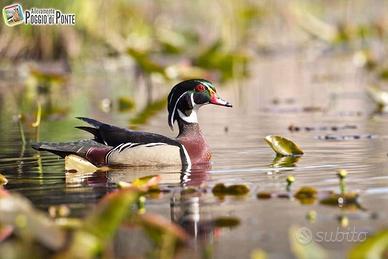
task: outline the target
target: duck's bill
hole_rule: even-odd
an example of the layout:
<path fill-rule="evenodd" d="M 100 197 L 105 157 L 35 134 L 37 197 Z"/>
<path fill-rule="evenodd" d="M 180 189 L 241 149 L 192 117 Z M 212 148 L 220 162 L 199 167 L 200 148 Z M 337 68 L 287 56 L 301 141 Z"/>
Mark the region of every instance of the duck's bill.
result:
<path fill-rule="evenodd" d="M 233 105 L 228 102 L 222 99 L 217 96 L 213 95 L 209 103 L 216 105 L 218 105 L 228 107 L 233 107 L 231 106 Z"/>

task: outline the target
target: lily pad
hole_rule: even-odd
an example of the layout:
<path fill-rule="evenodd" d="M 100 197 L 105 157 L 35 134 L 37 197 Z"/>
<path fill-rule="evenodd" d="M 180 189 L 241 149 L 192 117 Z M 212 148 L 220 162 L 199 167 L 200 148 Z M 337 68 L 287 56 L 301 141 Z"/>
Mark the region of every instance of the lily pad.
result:
<path fill-rule="evenodd" d="M 359 207 L 358 198 L 359 197 L 358 193 L 347 192 L 349 193 L 347 193 L 342 194 L 332 193 L 327 197 L 324 198 L 320 200 L 320 203 L 324 205 L 334 206 L 345 207 L 349 207 L 354 206 Z"/>
<path fill-rule="evenodd" d="M 300 147 L 290 140 L 286 138 L 279 136 L 274 136 L 270 135 L 265 137 L 266 142 L 270 145 L 270 146 L 278 155 L 285 156 L 300 156 L 304 154 Z"/>
<path fill-rule="evenodd" d="M 65 157 L 65 170 L 68 171 L 73 171 L 85 173 L 92 173 L 97 171 L 98 169 L 98 167 L 97 167 L 85 159 L 81 157 L 74 155 L 69 155 Z"/>
<path fill-rule="evenodd" d="M 217 227 L 227 227 L 232 228 L 238 226 L 240 224 L 240 220 L 236 217 L 227 217 L 223 216 L 225 217 L 219 217 L 214 220 L 214 225 Z"/>
<path fill-rule="evenodd" d="M 295 198 L 300 201 L 301 204 L 309 205 L 314 203 L 316 201 L 317 197 L 317 191 L 315 188 L 306 186 L 305 187 L 301 187 L 294 195 Z"/>
<path fill-rule="evenodd" d="M 256 195 L 258 199 L 270 199 L 272 196 L 272 194 L 268 192 L 258 192 L 260 193 L 256 193 L 258 194 Z"/>
<path fill-rule="evenodd" d="M 240 184 L 236 185 L 234 185 L 226 186 L 222 183 L 215 185 L 212 190 L 213 194 L 217 196 L 230 195 L 239 196 L 247 194 L 249 192 L 249 188 L 245 185 Z"/>

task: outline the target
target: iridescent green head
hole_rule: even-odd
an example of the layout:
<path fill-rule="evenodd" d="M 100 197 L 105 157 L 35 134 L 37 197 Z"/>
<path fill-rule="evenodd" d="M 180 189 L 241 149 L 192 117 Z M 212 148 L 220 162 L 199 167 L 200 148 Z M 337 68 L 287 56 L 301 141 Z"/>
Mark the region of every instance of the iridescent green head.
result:
<path fill-rule="evenodd" d="M 169 112 L 168 121 L 169 125 L 173 130 L 173 125 L 175 121 L 179 118 L 189 123 L 197 123 L 197 118 L 196 111 L 202 106 L 206 104 L 211 104 L 229 107 L 232 107 L 232 105 L 218 96 L 215 87 L 211 82 L 204 79 L 191 79 L 179 83 L 173 87 L 168 97 L 168 114 Z"/>

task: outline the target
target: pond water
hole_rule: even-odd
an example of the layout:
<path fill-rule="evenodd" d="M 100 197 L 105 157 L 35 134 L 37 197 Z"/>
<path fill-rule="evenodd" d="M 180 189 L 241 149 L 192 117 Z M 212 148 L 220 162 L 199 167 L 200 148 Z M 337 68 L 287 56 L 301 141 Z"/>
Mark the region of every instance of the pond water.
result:
<path fill-rule="evenodd" d="M 213 152 L 212 169 L 183 173 L 162 169 L 127 169 L 89 175 L 65 174 L 64 160 L 43 151 L 39 159 L 28 143 L 23 151 L 17 124 L 11 120 L 16 111 L 4 102 L 1 111 L 0 170 L 8 179 L 7 189 L 19 192 L 30 199 L 36 207 L 46 211 L 50 205 L 67 204 L 71 210 L 71 216 L 81 217 L 87 213 L 103 195 L 115 189 L 115 183 L 120 180 L 130 181 L 140 176 L 160 174 L 162 178 L 161 188 L 170 191 L 146 200 L 146 210 L 160 214 L 180 224 L 192 234 L 194 240 L 189 247 L 180 251 L 180 258 L 196 258 L 202 256 L 205 249 L 217 258 L 248 258 L 254 249 L 263 249 L 272 258 L 293 258 L 290 243 L 289 230 L 291 226 L 306 227 L 312 233 L 313 239 L 330 252 L 330 258 L 343 258 L 357 240 L 343 241 L 319 240 L 318 233 L 334 234 L 341 232 L 373 233 L 386 225 L 388 209 L 388 158 L 387 117 L 373 113 L 374 105 L 364 92 L 370 79 L 353 65 L 351 55 L 329 53 L 312 58 L 304 52 L 285 52 L 280 55 L 274 54 L 258 60 L 251 68 L 252 77 L 246 80 L 233 82 L 218 88 L 220 95 L 235 105 L 232 109 L 204 106 L 199 113 L 200 124 Z M 87 134 L 72 127 L 83 124 L 71 116 L 87 116 L 125 127 L 128 123 L 129 114 L 123 113 L 105 114 L 96 107 L 102 97 L 134 94 L 139 101 L 145 97 L 134 83 L 129 83 L 125 70 L 113 78 L 114 72 L 94 73 L 79 72 L 74 74 L 71 83 L 74 91 L 78 83 L 86 86 L 84 92 L 71 91 L 63 103 L 72 107 L 69 116 L 62 120 L 42 122 L 40 140 L 61 141 L 86 138 Z M 276 192 L 285 192 L 287 176 L 293 175 L 296 180 L 292 187 L 292 192 L 303 186 L 313 186 L 320 192 L 329 190 L 338 191 L 338 180 L 335 173 L 339 168 L 348 170 L 346 181 L 348 190 L 360 193 L 361 208 L 345 209 L 321 205 L 317 202 L 305 206 L 295 199 L 272 198 L 267 200 L 256 199 L 256 193 L 261 191 Z M 305 153 L 293 166 L 273 167 L 275 155 L 265 142 L 264 137 L 271 134 L 288 137 L 300 145 Z M 144 237 L 137 232 L 121 230 L 115 241 L 115 255 L 122 257 L 135 256 L 149 247 Z M 246 184 L 250 189 L 249 194 L 240 198 L 226 197 L 221 200 L 212 194 L 211 189 L 216 183 L 235 184 Z M 164 109 L 140 129 L 173 136 L 167 125 L 167 113 Z M 222 216 L 236 217 L 241 221 L 238 226 L 231 228 L 216 228 L 208 222 Z M 181 196 L 180 191 L 187 186 L 193 186 L 205 191 L 187 198 Z M 315 221 L 309 221 L 305 216 L 313 209 L 317 214 Z M 301 127 L 299 131 L 289 132 L 289 125 Z M 157 91 L 160 96 L 169 91 L 168 86 Z M 333 136 L 336 140 L 327 140 L 324 136 Z M 347 225 L 338 218 L 347 218 Z M 117 85 L 125 86 L 113 92 Z M 314 128 L 307 131 L 304 127 Z"/>

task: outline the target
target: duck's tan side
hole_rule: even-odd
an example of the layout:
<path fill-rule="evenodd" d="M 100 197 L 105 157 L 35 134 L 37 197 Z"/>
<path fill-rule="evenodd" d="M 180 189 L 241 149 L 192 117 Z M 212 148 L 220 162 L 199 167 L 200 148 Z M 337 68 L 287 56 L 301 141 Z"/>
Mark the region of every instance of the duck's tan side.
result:
<path fill-rule="evenodd" d="M 177 165 L 182 166 L 182 161 L 180 153 L 180 147 L 166 144 L 158 144 L 160 145 L 152 146 L 142 145 L 124 149 L 120 151 L 119 149 L 113 150 L 108 154 L 107 159 L 108 164 L 113 165 L 140 166 L 158 166 Z"/>

